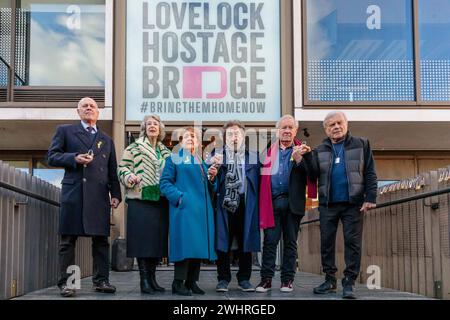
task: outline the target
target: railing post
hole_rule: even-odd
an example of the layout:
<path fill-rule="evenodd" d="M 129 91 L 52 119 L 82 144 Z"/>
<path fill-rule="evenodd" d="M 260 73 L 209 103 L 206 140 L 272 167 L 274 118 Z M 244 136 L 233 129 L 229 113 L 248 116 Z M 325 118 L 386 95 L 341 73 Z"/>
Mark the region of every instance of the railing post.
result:
<path fill-rule="evenodd" d="M 440 233 L 438 208 L 439 202 L 439 197 L 435 196 L 430 198 L 430 208 L 429 213 L 431 217 L 431 221 L 432 237 L 431 241 L 432 245 L 433 269 L 433 286 L 434 284 L 433 292 L 434 292 L 433 296 L 437 298 L 442 298 L 442 280 L 441 257 L 441 252 Z M 438 175 L 437 171 L 430 171 L 430 182 L 431 190 L 433 191 L 438 189 Z"/>
<path fill-rule="evenodd" d="M 55 285 L 59 274 L 58 269 L 58 231 L 60 190 L 46 182 L 19 171 L 0 161 L 0 299 L 8 299 L 51 286 Z M 77 247 L 75 263 L 81 267 L 83 276 L 91 275 L 92 267 L 91 243 L 89 237 L 77 241 Z"/>
<path fill-rule="evenodd" d="M 441 253 L 441 284 L 440 288 L 436 288 L 437 293 L 440 293 L 442 299 L 450 299 L 450 220 L 450 194 L 447 193 L 439 196 L 439 209 L 436 210 L 439 217 Z M 438 175 L 439 182 L 438 189 L 447 189 L 450 185 L 450 166 L 439 170 Z"/>

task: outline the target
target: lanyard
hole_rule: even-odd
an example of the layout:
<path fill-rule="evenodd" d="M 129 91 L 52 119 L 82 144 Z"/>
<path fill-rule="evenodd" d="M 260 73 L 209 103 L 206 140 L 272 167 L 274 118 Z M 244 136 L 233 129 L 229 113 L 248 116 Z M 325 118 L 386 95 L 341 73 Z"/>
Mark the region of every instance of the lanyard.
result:
<path fill-rule="evenodd" d="M 335 164 L 339 164 L 340 162 L 340 157 L 342 152 L 344 148 L 344 144 L 342 144 L 341 148 L 339 152 L 340 153 L 337 153 L 335 148 L 333 143 L 332 146 L 335 156 Z"/>

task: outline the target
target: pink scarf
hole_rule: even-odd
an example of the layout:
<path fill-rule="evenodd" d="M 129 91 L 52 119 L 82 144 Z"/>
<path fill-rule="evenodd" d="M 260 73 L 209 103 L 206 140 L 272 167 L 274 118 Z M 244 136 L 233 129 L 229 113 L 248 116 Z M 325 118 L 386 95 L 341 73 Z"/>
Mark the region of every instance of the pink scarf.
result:
<path fill-rule="evenodd" d="M 275 227 L 274 218 L 272 201 L 271 184 L 271 179 L 272 165 L 277 162 L 278 153 L 279 145 L 279 139 L 273 144 L 271 145 L 267 153 L 267 156 L 264 162 L 261 175 L 260 194 L 259 200 L 260 222 L 260 228 L 265 229 Z M 308 198 L 316 199 L 317 195 L 317 185 L 316 181 L 312 181 L 307 177 L 307 186 Z M 294 144 L 297 146 L 301 145 L 301 141 L 297 139 L 294 139 Z"/>

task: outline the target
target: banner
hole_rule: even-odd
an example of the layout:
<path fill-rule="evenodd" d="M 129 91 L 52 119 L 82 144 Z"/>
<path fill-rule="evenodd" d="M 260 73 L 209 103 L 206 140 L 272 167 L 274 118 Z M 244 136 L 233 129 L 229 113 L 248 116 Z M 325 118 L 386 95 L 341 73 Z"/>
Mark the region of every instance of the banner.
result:
<path fill-rule="evenodd" d="M 152 1 L 127 1 L 127 54 L 126 89 L 126 120 L 131 121 L 140 121 L 145 114 L 157 113 L 165 121 L 222 121 L 226 119 L 238 119 L 244 121 L 273 121 L 279 118 L 281 109 L 280 100 L 280 24 L 279 0 L 227 1 Z"/>

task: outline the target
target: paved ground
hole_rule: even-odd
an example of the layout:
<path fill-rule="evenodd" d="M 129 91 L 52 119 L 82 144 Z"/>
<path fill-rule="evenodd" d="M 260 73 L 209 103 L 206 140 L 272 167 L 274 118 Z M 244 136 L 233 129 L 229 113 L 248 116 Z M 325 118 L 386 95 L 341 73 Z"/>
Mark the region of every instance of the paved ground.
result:
<path fill-rule="evenodd" d="M 240 291 L 237 287 L 237 282 L 235 276 L 236 270 L 233 271 L 233 279 L 229 287 L 229 292 L 225 293 L 216 293 L 215 288 L 217 282 L 215 269 L 211 268 L 205 268 L 201 270 L 199 286 L 206 291 L 206 295 L 202 296 L 183 297 L 172 295 L 170 289 L 173 278 L 173 270 L 167 268 L 163 268 L 157 271 L 157 278 L 159 283 L 166 288 L 166 292 L 154 295 L 144 295 L 140 293 L 139 284 L 139 275 L 138 271 L 123 272 L 112 272 L 110 278 L 110 282 L 118 288 L 116 294 L 103 294 L 92 291 L 90 278 L 83 279 L 81 285 L 82 289 L 78 292 L 76 297 L 72 298 L 62 298 L 59 294 L 59 290 L 55 287 L 48 288 L 25 295 L 15 299 L 22 300 L 46 300 L 67 299 L 90 300 L 144 300 L 148 299 L 171 300 L 175 300 L 179 299 L 186 300 L 268 300 L 273 299 L 278 300 L 283 299 L 308 300 L 327 299 L 332 300 L 341 299 L 342 289 L 339 283 L 338 293 L 321 296 L 317 296 L 312 293 L 313 287 L 321 283 L 323 279 L 321 276 L 305 273 L 296 273 L 294 292 L 290 293 L 283 293 L 279 291 L 280 284 L 278 271 L 272 283 L 273 287 L 271 291 L 267 293 L 245 293 Z M 360 284 L 356 285 L 356 293 L 359 299 L 368 300 L 405 300 L 428 299 L 427 297 L 409 293 L 389 289 L 371 290 Z M 256 286 L 259 281 L 259 271 L 255 269 L 252 275 L 252 284 Z"/>

